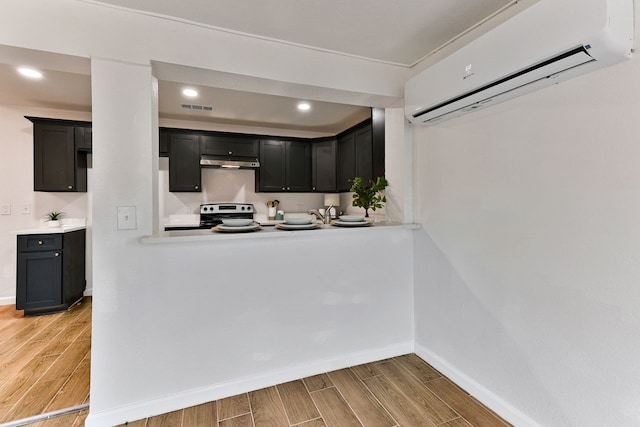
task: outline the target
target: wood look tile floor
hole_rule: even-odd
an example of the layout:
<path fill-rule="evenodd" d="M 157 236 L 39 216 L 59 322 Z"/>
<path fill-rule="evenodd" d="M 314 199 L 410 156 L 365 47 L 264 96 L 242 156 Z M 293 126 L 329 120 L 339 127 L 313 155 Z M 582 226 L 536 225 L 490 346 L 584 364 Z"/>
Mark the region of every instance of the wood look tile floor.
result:
<path fill-rule="evenodd" d="M 411 354 L 353 367 L 302 379 L 137 421 L 129 422 L 120 426 L 139 427 L 353 427 L 429 427 L 435 426 L 452 427 L 502 427 L 510 425 L 417 356 Z"/>
<path fill-rule="evenodd" d="M 38 316 L 23 317 L 23 311 L 16 311 L 14 305 L 0 306 L 0 423 L 17 420 L 57 410 L 87 403 L 89 398 L 91 328 L 91 298 L 85 297 L 81 302 L 65 312 Z M 77 413 L 55 419 L 56 424 L 45 424 L 65 426 L 83 425 L 87 413 Z"/>

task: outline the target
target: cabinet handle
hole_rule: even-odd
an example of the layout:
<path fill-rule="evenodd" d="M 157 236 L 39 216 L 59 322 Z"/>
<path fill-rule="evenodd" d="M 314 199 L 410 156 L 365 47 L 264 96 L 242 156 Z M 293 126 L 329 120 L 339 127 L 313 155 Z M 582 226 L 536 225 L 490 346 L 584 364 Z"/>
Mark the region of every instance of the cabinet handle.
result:
<path fill-rule="evenodd" d="M 70 185 L 69 184 L 68 189 L 73 189 L 73 187 L 74 186 Z"/>
<path fill-rule="evenodd" d="M 290 187 L 287 187 L 287 190 L 290 190 Z"/>
<path fill-rule="evenodd" d="M 193 189 L 197 189 L 196 190 L 200 187 L 197 185 L 193 187 L 195 188 Z"/>
<path fill-rule="evenodd" d="M 315 191 L 316 191 L 316 187 L 313 187 L 312 190 Z"/>
<path fill-rule="evenodd" d="M 58 252 L 56 252 L 55 255 L 57 257 L 61 254 Z"/>
<path fill-rule="evenodd" d="M 231 155 L 234 153 L 231 151 L 229 151 L 228 154 Z"/>
<path fill-rule="evenodd" d="M 43 241 L 39 240 L 38 243 L 38 245 L 42 245 L 43 243 Z"/>
<path fill-rule="evenodd" d="M 283 192 L 285 190 L 287 189 L 284 187 L 282 187 Z"/>

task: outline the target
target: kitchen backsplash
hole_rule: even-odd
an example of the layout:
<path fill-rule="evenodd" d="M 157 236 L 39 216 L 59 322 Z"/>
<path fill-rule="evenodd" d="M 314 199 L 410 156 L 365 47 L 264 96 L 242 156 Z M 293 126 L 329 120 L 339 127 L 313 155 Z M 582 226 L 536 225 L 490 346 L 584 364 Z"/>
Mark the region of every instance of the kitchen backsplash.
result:
<path fill-rule="evenodd" d="M 324 193 L 255 193 L 255 178 L 253 170 L 202 169 L 202 193 L 170 193 L 168 187 L 168 159 L 161 157 L 159 166 L 160 210 L 160 222 L 165 223 L 170 215 L 175 214 L 199 213 L 200 204 L 210 202 L 232 202 L 253 203 L 257 215 L 267 215 L 267 201 L 277 199 L 280 203 L 278 209 L 287 212 L 305 212 L 311 209 L 323 208 Z"/>

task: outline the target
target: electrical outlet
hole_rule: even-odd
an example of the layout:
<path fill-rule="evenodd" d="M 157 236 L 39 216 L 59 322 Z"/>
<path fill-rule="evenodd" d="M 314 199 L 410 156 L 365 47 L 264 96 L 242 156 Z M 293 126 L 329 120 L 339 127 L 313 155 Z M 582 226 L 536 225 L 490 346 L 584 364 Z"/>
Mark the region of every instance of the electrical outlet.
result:
<path fill-rule="evenodd" d="M 4 203 L 0 204 L 0 215 L 11 215 L 11 204 L 9 203 Z"/>
<path fill-rule="evenodd" d="M 31 214 L 31 204 L 27 203 L 21 205 L 21 214 Z"/>

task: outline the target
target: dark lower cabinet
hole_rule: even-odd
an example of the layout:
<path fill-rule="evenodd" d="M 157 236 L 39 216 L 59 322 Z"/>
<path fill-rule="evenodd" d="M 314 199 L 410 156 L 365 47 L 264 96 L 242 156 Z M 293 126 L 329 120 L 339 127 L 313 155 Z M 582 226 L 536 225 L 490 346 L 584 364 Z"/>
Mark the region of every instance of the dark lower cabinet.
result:
<path fill-rule="evenodd" d="M 168 135 L 169 169 L 169 192 L 201 192 L 200 150 L 200 136 L 196 134 L 178 133 Z"/>
<path fill-rule="evenodd" d="M 17 272 L 16 295 L 16 309 L 24 310 L 26 315 L 41 314 L 65 310 L 82 298 L 86 285 L 86 264 L 85 260 L 86 246 L 86 231 L 84 229 L 65 233 L 46 234 L 36 235 L 18 235 L 17 240 Z"/>
<path fill-rule="evenodd" d="M 292 141 L 272 139 L 262 139 L 260 143 L 260 167 L 256 173 L 256 187 L 258 192 L 306 192 L 311 190 L 311 173 L 310 169 L 311 155 L 311 143 L 306 141 Z"/>

